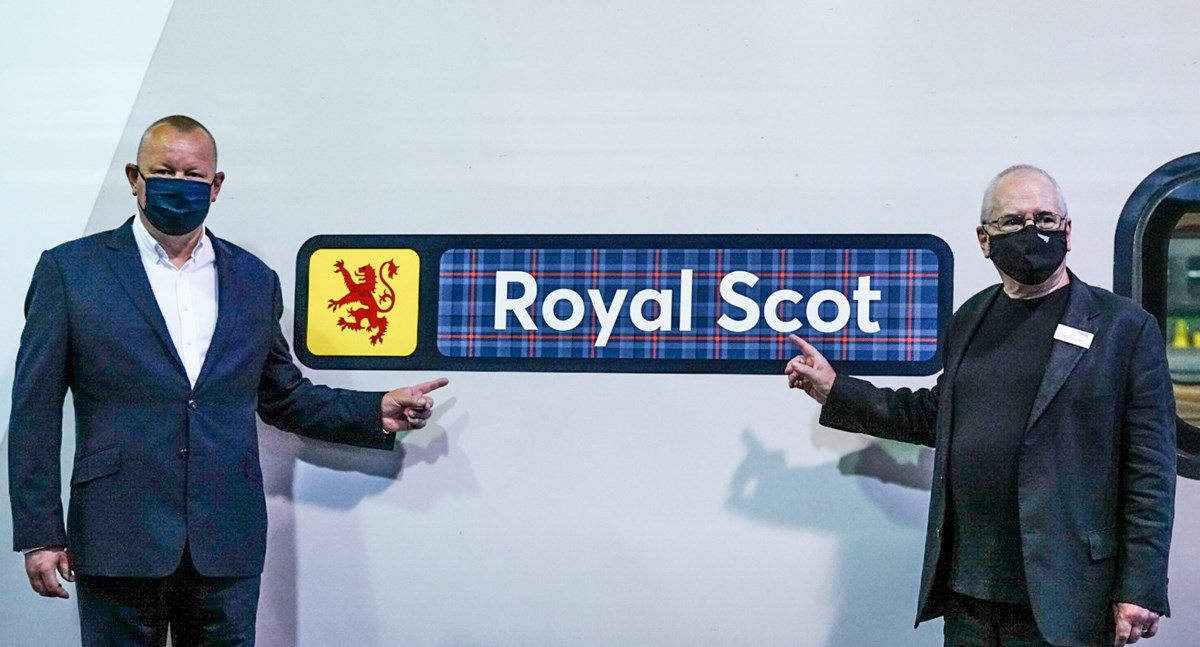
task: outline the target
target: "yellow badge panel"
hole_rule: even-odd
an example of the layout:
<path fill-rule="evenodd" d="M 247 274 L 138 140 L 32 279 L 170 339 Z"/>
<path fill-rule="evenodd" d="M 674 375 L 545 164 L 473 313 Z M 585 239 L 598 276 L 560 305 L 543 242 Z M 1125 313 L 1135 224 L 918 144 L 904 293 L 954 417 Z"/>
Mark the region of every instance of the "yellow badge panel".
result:
<path fill-rule="evenodd" d="M 324 248 L 315 250 L 309 259 L 306 340 L 307 351 L 318 356 L 352 356 L 401 357 L 412 355 L 417 346 L 420 260 L 417 252 L 412 249 Z"/>

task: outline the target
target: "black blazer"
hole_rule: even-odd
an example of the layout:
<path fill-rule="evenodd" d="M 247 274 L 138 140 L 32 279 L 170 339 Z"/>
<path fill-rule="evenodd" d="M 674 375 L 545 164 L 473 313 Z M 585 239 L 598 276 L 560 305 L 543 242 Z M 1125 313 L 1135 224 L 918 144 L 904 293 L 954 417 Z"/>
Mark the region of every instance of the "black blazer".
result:
<path fill-rule="evenodd" d="M 16 549 L 67 544 L 78 572 L 96 576 L 165 577 L 177 567 L 186 542 L 198 571 L 205 576 L 249 576 L 261 573 L 266 541 L 266 513 L 258 451 L 255 413 L 274 426 L 323 439 L 385 449 L 395 442 L 380 427 L 380 394 L 316 387 L 297 370 L 279 325 L 283 304 L 277 275 L 252 254 L 209 234 L 215 251 L 218 282 L 218 319 L 208 353 L 194 389 L 174 348 L 140 258 L 129 220 L 121 228 L 72 241 L 42 254 L 26 300 L 26 322 L 17 359 L 9 439 L 10 492 Z M 61 499 L 60 453 L 64 395 L 72 391 L 76 426 L 76 443 L 67 526 L 64 530 Z"/>
<path fill-rule="evenodd" d="M 1056 339 L 1027 424 L 1018 457 L 1018 489 L 1022 552 L 1030 600 L 1041 634 L 1053 644 L 1085 646 L 1105 640 L 1112 601 L 1131 602 L 1163 614 L 1168 613 L 1167 572 L 1176 472 L 1174 398 L 1158 321 L 1131 301 L 1085 284 L 1072 274 L 1069 298 L 1062 324 L 1095 334 L 1088 350 Z M 885 389 L 839 374 L 822 410 L 821 423 L 830 427 L 935 447 L 936 452 L 924 564 L 916 622 L 942 615 L 949 556 L 947 541 L 946 478 L 952 427 L 955 374 L 969 340 L 1001 288 L 995 285 L 969 299 L 954 315 L 947 335 L 944 371 L 933 389 Z M 997 415 L 1008 415 L 1001 398 L 1003 384 L 993 392 L 976 394 L 981 398 L 995 398 Z"/>

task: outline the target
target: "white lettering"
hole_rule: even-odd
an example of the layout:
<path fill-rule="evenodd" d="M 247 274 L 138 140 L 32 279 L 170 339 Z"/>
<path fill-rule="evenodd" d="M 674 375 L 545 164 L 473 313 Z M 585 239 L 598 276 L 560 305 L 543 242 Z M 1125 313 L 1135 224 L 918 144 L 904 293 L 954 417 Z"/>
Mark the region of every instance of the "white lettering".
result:
<path fill-rule="evenodd" d="M 599 289 L 587 289 L 587 298 L 569 287 L 552 290 L 540 305 L 542 318 L 551 329 L 561 332 L 576 330 L 588 315 L 588 301 L 600 326 L 593 346 L 606 347 L 628 302 L 628 319 L 637 330 L 645 332 L 680 330 L 692 331 L 694 293 L 692 268 L 680 270 L 679 301 L 674 301 L 675 291 L 671 289 L 643 289 L 630 296 L 630 289 L 616 289 L 607 304 Z M 717 321 L 718 326 L 733 333 L 744 333 L 755 329 L 763 318 L 771 330 L 780 333 L 791 333 L 807 325 L 818 333 L 832 333 L 846 329 L 852 313 L 851 299 L 838 290 L 826 289 L 806 297 L 796 290 L 782 289 L 771 292 L 761 304 L 754 289 L 761 279 L 753 272 L 734 270 L 722 277 L 719 286 L 719 296 L 726 306 Z M 530 312 L 537 302 L 539 284 L 532 274 L 522 271 L 496 271 L 495 330 L 509 330 L 509 314 L 514 315 L 523 330 L 536 331 L 537 326 Z M 880 323 L 872 318 L 871 305 L 882 300 L 882 291 L 871 289 L 871 276 L 858 276 L 856 289 L 851 293 L 858 330 L 869 334 L 881 331 Z M 804 324 L 799 316 L 799 304 L 806 299 Z M 821 318 L 821 307 L 828 303 L 833 305 L 832 312 L 826 307 L 827 318 Z M 795 305 L 790 311 L 783 308 L 786 302 Z M 654 313 L 648 316 L 646 308 L 650 303 Z M 785 319 L 781 310 L 793 314 Z M 738 291 L 744 285 L 747 293 Z"/>
<path fill-rule="evenodd" d="M 543 318 L 552 329 L 559 331 L 568 331 L 574 329 L 584 319 L 584 303 L 582 297 L 576 292 L 570 289 L 562 288 L 553 291 L 547 295 L 542 307 Z M 571 306 L 571 311 L 567 319 L 560 319 L 555 312 L 556 304 L 561 301 L 567 301 Z"/>
<path fill-rule="evenodd" d="M 630 317 L 635 326 L 640 330 L 647 332 L 658 330 L 670 331 L 672 314 L 672 292 L 668 290 L 660 290 L 644 289 L 635 294 L 630 303 Z M 647 302 L 653 302 L 659 304 L 659 314 L 652 320 L 645 319 L 644 308 Z"/>
<path fill-rule="evenodd" d="M 693 289 L 692 278 L 693 271 L 690 269 L 682 269 L 680 276 L 680 316 L 679 330 L 684 331 L 688 331 L 692 330 L 692 293 Z"/>
<path fill-rule="evenodd" d="M 845 327 L 849 320 L 850 314 L 850 304 L 845 295 L 835 290 L 822 290 L 812 295 L 809 299 L 806 309 L 806 316 L 810 324 L 815 330 L 826 333 L 835 332 Z M 819 306 L 826 302 L 834 303 L 837 308 L 837 314 L 831 321 L 822 320 L 819 313 Z"/>
<path fill-rule="evenodd" d="M 628 293 L 628 289 L 620 289 L 616 291 L 611 307 L 606 308 L 600 291 L 595 289 L 588 289 L 589 298 L 596 313 L 597 318 L 601 325 L 601 330 L 595 341 L 595 347 L 605 347 L 613 330 L 625 298 Z"/>
<path fill-rule="evenodd" d="M 744 271 L 735 271 L 727 274 L 722 278 L 719 289 L 720 297 L 731 306 L 743 310 L 746 314 L 745 318 L 740 320 L 734 319 L 727 314 L 722 314 L 717 323 L 723 328 L 732 332 L 745 332 L 754 328 L 758 321 L 760 314 L 758 304 L 753 300 L 735 291 L 734 286 L 739 283 L 752 287 L 758 282 L 758 277 L 752 273 Z"/>
<path fill-rule="evenodd" d="M 494 318 L 494 330 L 508 330 L 508 312 L 513 312 L 524 330 L 537 330 L 527 309 L 534 303 L 537 295 L 537 282 L 531 274 L 520 271 L 496 271 L 496 278 Z M 517 283 L 524 287 L 524 291 L 518 296 L 514 298 L 509 298 L 508 293 L 509 284 L 513 282 Z"/>
<path fill-rule="evenodd" d="M 879 323 L 870 320 L 870 302 L 879 300 L 883 297 L 881 291 L 871 290 L 870 284 L 871 276 L 859 276 L 858 281 L 858 287 L 852 295 L 856 303 L 858 328 L 865 333 L 877 333 L 880 329 Z"/>
<path fill-rule="evenodd" d="M 767 299 L 764 306 L 764 316 L 769 326 L 774 330 L 781 333 L 791 333 L 803 326 L 798 319 L 794 318 L 785 321 L 778 318 L 778 307 L 784 301 L 788 301 L 794 304 L 799 302 L 804 297 L 799 293 L 793 290 L 784 289 L 772 293 Z"/>

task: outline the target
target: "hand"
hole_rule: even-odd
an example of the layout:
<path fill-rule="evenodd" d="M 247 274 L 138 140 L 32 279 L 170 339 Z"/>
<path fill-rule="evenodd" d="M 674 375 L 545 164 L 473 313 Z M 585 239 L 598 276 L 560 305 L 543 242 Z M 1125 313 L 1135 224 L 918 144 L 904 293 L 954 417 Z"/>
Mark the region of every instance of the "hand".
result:
<path fill-rule="evenodd" d="M 398 388 L 383 395 L 381 407 L 382 423 L 385 431 L 389 433 L 423 428 L 431 414 L 433 399 L 426 396 L 429 392 L 447 385 L 449 381 L 446 377 L 413 386 Z"/>
<path fill-rule="evenodd" d="M 789 382 L 789 387 L 801 389 L 822 405 L 826 402 L 836 376 L 835 372 L 827 360 L 814 348 L 804 340 L 792 333 L 788 338 L 802 353 L 790 359 L 785 369 Z"/>
<path fill-rule="evenodd" d="M 1154 612 L 1134 604 L 1121 602 L 1112 605 L 1115 628 L 1113 646 L 1118 647 L 1135 643 L 1141 638 L 1150 638 L 1156 634 L 1160 616 Z"/>
<path fill-rule="evenodd" d="M 74 582 L 75 578 L 69 551 L 64 547 L 53 547 L 34 550 L 25 555 L 25 564 L 26 572 L 32 587 L 39 595 L 46 597 L 70 598 L 69 594 L 62 586 L 56 576 L 56 570 L 67 582 Z"/>

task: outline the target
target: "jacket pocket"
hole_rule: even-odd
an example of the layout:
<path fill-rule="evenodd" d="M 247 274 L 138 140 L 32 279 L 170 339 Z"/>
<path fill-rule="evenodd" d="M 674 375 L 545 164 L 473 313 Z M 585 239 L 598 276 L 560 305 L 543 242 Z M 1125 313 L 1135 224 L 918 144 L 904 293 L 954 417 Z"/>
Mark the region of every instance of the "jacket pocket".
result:
<path fill-rule="evenodd" d="M 111 446 L 80 458 L 75 464 L 71 481 L 72 487 L 86 483 L 119 472 L 121 465 L 120 447 L 116 446 Z"/>
<path fill-rule="evenodd" d="M 1090 552 L 1090 556 L 1093 561 L 1099 561 L 1116 556 L 1118 549 L 1118 526 L 1092 531 L 1088 533 L 1088 540 Z"/>

